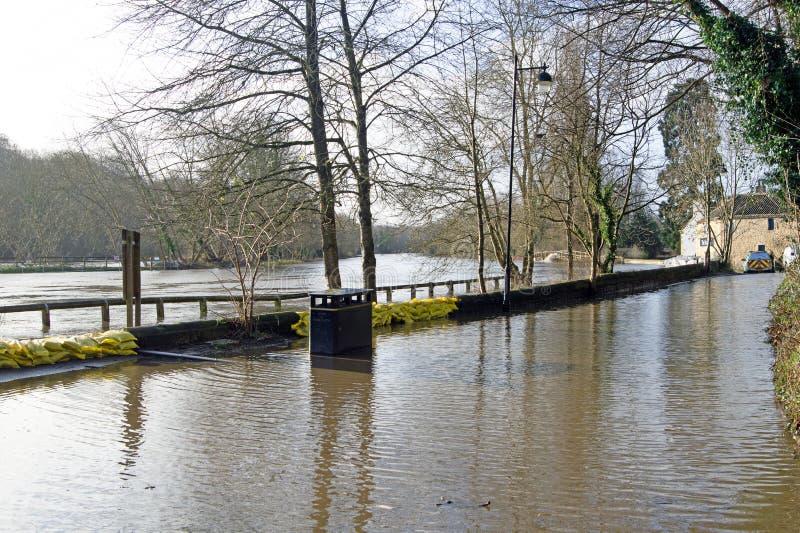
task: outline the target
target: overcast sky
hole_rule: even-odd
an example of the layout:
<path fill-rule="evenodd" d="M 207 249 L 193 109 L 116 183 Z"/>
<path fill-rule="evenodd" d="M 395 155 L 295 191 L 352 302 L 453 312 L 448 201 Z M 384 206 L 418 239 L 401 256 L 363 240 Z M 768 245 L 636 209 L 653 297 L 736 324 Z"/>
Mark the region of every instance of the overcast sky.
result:
<path fill-rule="evenodd" d="M 136 66 L 135 55 L 127 52 L 125 34 L 119 30 L 113 31 L 115 9 L 97 0 L 0 0 L 0 57 L 2 61 L 2 73 L 0 85 L 0 132 L 21 148 L 48 151 L 64 146 L 63 140 L 90 124 L 88 116 L 99 110 L 97 97 L 106 91 L 105 86 L 129 81 Z"/>

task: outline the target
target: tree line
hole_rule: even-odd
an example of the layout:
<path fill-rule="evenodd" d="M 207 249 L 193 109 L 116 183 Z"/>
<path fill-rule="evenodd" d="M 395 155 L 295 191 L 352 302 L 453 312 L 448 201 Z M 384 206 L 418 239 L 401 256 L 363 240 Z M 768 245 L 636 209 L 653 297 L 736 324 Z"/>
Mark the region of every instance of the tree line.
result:
<path fill-rule="evenodd" d="M 120 255 L 120 229 L 129 228 L 142 232 L 143 256 L 159 257 L 187 267 L 210 266 L 231 266 L 233 261 L 219 245 L 218 211 L 196 200 L 209 192 L 207 186 L 198 197 L 189 192 L 195 184 L 153 178 L 135 164 L 137 148 L 116 146 L 119 151 L 109 150 L 92 153 L 77 149 L 44 154 L 21 150 L 7 137 L 0 135 L 0 187 L 3 230 L 0 234 L 0 258 L 24 261 L 44 257 L 111 257 Z M 321 258 L 321 245 L 313 215 L 292 220 L 291 236 L 269 250 L 269 260 L 304 261 Z M 378 225 L 374 230 L 377 253 L 416 252 L 420 247 L 412 229 L 401 225 Z M 340 253 L 345 258 L 360 254 L 359 227 L 347 213 L 338 214 Z M 220 205 L 228 204 L 240 210 L 245 203 L 242 196 L 221 200 L 222 195 L 216 197 Z"/>

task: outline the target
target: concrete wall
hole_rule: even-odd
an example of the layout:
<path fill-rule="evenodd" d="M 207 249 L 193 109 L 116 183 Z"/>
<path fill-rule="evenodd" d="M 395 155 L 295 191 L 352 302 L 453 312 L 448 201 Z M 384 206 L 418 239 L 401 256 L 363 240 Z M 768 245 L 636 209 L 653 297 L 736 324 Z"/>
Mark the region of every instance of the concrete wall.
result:
<path fill-rule="evenodd" d="M 599 277 L 594 292 L 588 280 L 580 280 L 533 287 L 526 289 L 512 291 L 510 298 L 512 310 L 538 309 L 559 307 L 584 302 L 598 298 L 611 298 L 661 288 L 669 285 L 703 276 L 705 272 L 703 264 L 693 264 L 670 268 L 615 273 Z M 489 316 L 501 314 L 502 292 L 480 295 L 466 295 L 459 297 L 458 310 L 453 316 L 464 315 L 476 315 Z M 718 265 L 713 264 L 712 268 L 716 270 Z"/>
<path fill-rule="evenodd" d="M 169 324 L 162 324 L 154 326 L 147 326 L 128 328 L 137 338 L 140 348 L 156 350 L 187 344 L 204 342 L 217 339 L 229 338 L 236 335 L 237 331 L 236 324 L 230 320 L 206 320 Z M 298 314 L 294 312 L 261 314 L 257 318 L 256 332 L 292 335 L 291 325 L 299 320 Z"/>

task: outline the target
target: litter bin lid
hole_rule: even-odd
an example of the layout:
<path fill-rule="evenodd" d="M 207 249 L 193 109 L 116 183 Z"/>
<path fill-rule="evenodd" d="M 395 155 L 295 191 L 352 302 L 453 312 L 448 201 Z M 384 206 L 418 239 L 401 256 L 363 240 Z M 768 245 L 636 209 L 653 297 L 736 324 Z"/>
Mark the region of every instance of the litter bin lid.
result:
<path fill-rule="evenodd" d="M 368 295 L 373 291 L 369 289 L 342 288 L 344 289 L 330 289 L 325 291 L 311 292 L 309 294 L 312 308 L 336 308 L 349 306 L 355 304 L 361 304 L 369 301 Z"/>
<path fill-rule="evenodd" d="M 331 289 L 320 291 L 309 292 L 309 295 L 313 297 L 325 297 L 348 296 L 369 294 L 371 292 L 371 289 L 356 288 L 342 288 L 338 289 Z"/>

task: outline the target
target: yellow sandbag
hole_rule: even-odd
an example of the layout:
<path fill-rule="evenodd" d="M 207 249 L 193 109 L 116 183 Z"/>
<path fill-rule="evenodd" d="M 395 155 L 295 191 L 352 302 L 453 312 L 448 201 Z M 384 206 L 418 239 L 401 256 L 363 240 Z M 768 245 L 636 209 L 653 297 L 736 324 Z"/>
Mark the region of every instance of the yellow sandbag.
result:
<path fill-rule="evenodd" d="M 33 358 L 38 357 L 49 357 L 50 353 L 44 346 L 43 343 L 38 342 L 38 340 L 30 340 L 25 343 L 25 347 L 26 347 L 29 353 Z"/>
<path fill-rule="evenodd" d="M 138 348 L 138 344 L 134 341 L 124 341 L 119 344 L 118 349 L 124 351 L 134 350 Z"/>
<path fill-rule="evenodd" d="M 136 337 L 127 330 L 110 330 L 102 334 L 102 339 L 111 339 L 116 340 L 118 344 L 131 341 L 137 341 Z"/>
<path fill-rule="evenodd" d="M 10 347 L 9 356 L 21 366 L 27 366 L 25 367 L 33 366 L 33 361 L 30 353 L 26 346 L 19 342 L 15 341 L 6 342 Z"/>
<path fill-rule="evenodd" d="M 53 337 L 53 338 L 42 339 L 43 342 L 41 344 L 44 348 L 52 352 L 59 352 L 65 350 L 64 343 L 65 339 L 61 338 L 57 338 Z"/>
<path fill-rule="evenodd" d="M 4 357 L 0 357 L 0 369 L 11 368 L 19 368 L 19 364 L 14 360 L 10 358 Z"/>
<path fill-rule="evenodd" d="M 309 312 L 298 312 L 299 320 L 295 323 L 291 325 L 291 329 L 299 336 L 307 337 L 309 334 Z"/>
<path fill-rule="evenodd" d="M 81 359 L 85 359 L 86 356 L 94 356 L 102 353 L 102 348 L 100 347 L 95 339 L 87 335 L 77 336 L 65 342 L 65 347 L 71 350 Z"/>
<path fill-rule="evenodd" d="M 110 337 L 106 337 L 104 338 L 98 339 L 98 344 L 101 346 L 106 346 L 114 348 L 118 347 L 120 343 L 117 339 Z"/>
<path fill-rule="evenodd" d="M 64 360 L 69 360 L 71 353 L 66 350 L 61 350 L 59 351 L 50 351 L 49 360 L 52 363 L 58 362 Z"/>
<path fill-rule="evenodd" d="M 48 352 L 48 355 L 34 355 L 32 359 L 33 366 L 37 366 L 47 364 L 52 364 L 55 362 Z"/>
<path fill-rule="evenodd" d="M 62 346 L 66 349 L 75 352 L 81 352 L 82 345 L 73 338 L 68 338 L 63 341 Z"/>

